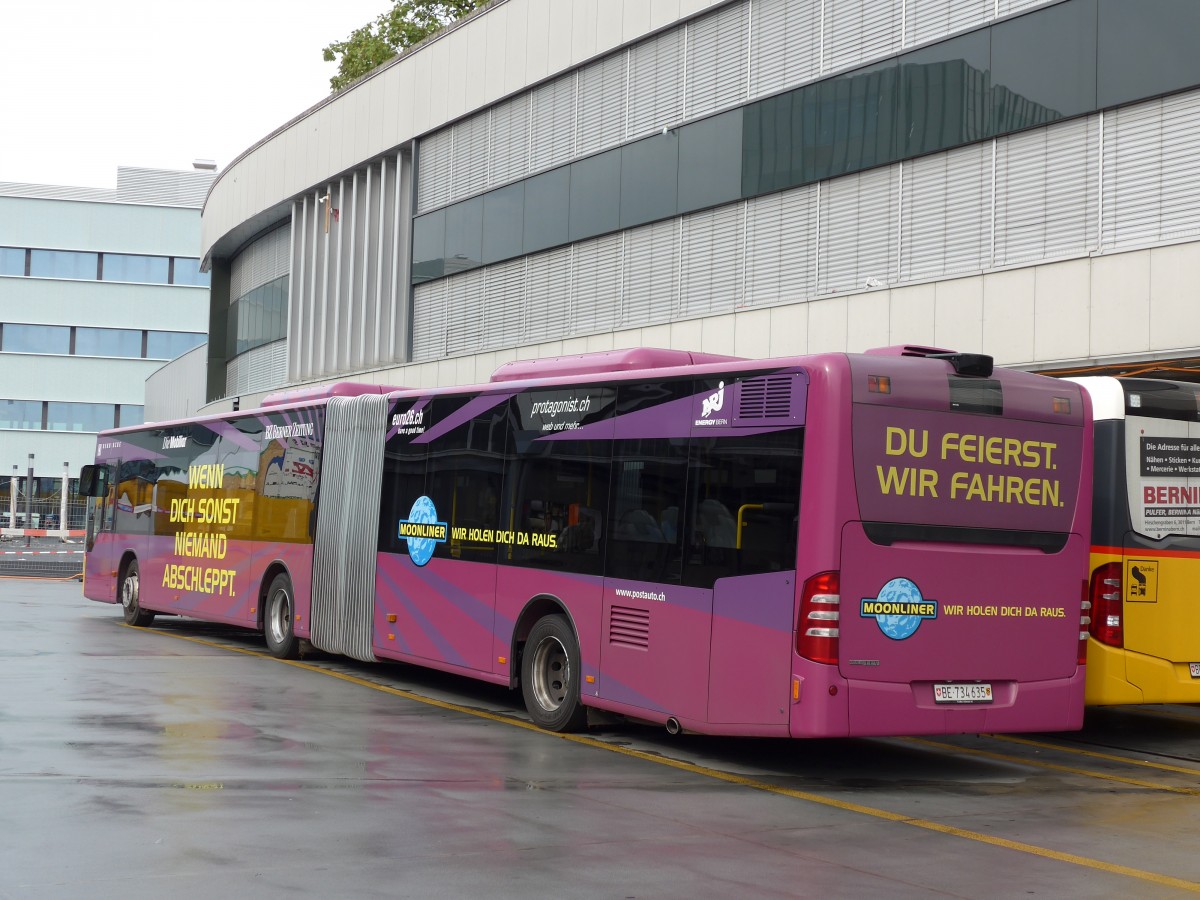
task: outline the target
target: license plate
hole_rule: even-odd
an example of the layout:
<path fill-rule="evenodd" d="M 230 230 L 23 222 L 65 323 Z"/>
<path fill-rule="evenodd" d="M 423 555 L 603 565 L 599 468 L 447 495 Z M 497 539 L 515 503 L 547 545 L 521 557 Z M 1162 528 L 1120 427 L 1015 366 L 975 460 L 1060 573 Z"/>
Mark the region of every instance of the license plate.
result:
<path fill-rule="evenodd" d="M 987 683 L 935 683 L 934 688 L 934 694 L 935 702 L 946 704 L 970 704 L 991 703 L 993 700 L 992 685 Z"/>
<path fill-rule="evenodd" d="M 1200 662 L 1193 662 L 1189 664 L 1190 673 L 1193 678 L 1200 678 Z"/>

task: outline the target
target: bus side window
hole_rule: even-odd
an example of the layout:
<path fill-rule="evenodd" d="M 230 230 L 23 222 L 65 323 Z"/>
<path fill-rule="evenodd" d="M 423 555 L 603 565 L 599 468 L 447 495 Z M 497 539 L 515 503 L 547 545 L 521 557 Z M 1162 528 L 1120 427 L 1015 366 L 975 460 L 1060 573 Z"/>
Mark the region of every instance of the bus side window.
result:
<path fill-rule="evenodd" d="M 791 569 L 795 567 L 802 453 L 802 429 L 792 429 L 767 434 L 694 439 L 690 458 L 688 490 L 692 511 L 688 520 L 684 584 L 710 588 L 718 578 Z"/>
<path fill-rule="evenodd" d="M 686 462 L 686 443 L 682 440 L 647 439 L 621 441 L 613 465 L 613 497 L 610 508 L 610 541 L 605 573 L 608 577 L 673 584 L 680 583 L 681 550 L 680 507 L 685 496 Z"/>

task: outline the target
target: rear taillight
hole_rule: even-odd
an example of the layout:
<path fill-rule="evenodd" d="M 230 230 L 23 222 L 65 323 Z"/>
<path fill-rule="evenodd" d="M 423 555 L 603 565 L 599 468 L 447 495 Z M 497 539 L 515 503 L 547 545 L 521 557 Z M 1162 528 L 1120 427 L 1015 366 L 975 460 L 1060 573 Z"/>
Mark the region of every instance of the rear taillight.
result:
<path fill-rule="evenodd" d="M 1087 646 L 1091 621 L 1091 614 L 1092 604 L 1089 598 L 1089 583 L 1086 579 L 1082 581 L 1081 592 L 1081 603 L 1080 626 L 1077 654 L 1077 665 L 1084 666 L 1087 661 Z"/>
<path fill-rule="evenodd" d="M 797 633 L 797 652 L 803 657 L 815 662 L 836 665 L 839 657 L 839 629 L 840 609 L 839 576 L 838 572 L 824 572 L 811 577 L 805 582 L 801 596 L 800 611 Z"/>
<path fill-rule="evenodd" d="M 1091 603 L 1089 632 L 1099 643 L 1118 648 L 1123 647 L 1122 567 L 1120 563 L 1112 562 L 1100 566 L 1092 572 L 1089 591 Z"/>

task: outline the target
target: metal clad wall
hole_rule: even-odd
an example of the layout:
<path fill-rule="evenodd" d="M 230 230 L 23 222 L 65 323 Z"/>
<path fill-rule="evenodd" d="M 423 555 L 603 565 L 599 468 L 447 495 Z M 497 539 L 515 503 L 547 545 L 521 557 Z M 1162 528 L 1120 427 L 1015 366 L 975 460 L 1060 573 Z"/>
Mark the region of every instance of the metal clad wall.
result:
<path fill-rule="evenodd" d="M 905 11 L 905 46 L 912 46 L 942 37 L 949 34 L 979 26 L 993 17 L 995 10 L 995 0 L 906 0 Z"/>
<path fill-rule="evenodd" d="M 411 169 L 404 154 L 369 163 L 294 203 L 292 239 L 278 251 L 290 253 L 288 342 L 290 353 L 288 379 L 296 381 L 407 360 L 409 237 L 407 207 L 411 191 Z"/>
<path fill-rule="evenodd" d="M 1098 222 L 1097 203 L 1100 117 L 1094 116 L 1009 136 L 996 142 L 996 172 L 995 265 L 1083 254 L 1096 248 Z"/>
<path fill-rule="evenodd" d="M 1104 113 L 1104 246 L 1110 249 L 1136 246 L 1200 234 L 1200 169 L 1196 162 L 1200 148 L 1200 92 L 1189 92 Z"/>
<path fill-rule="evenodd" d="M 684 117 L 688 119 L 699 117 L 744 102 L 747 98 L 749 3 L 736 3 L 714 14 L 700 18 L 687 28 L 686 87 Z"/>
<path fill-rule="evenodd" d="M 288 274 L 290 270 L 290 229 L 282 227 L 255 241 L 246 248 L 232 261 L 230 280 L 230 305 L 262 285 Z"/>
<path fill-rule="evenodd" d="M 982 143 L 915 160 L 902 165 L 903 195 L 901 199 L 902 229 L 899 272 L 901 281 L 941 276 L 980 269 L 985 266 L 990 249 L 992 143 Z"/>

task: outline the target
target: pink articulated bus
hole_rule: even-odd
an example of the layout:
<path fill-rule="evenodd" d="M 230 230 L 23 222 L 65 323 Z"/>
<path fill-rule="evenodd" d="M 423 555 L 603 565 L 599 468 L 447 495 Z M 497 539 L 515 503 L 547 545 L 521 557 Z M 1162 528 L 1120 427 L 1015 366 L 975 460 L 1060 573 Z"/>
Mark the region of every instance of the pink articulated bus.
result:
<path fill-rule="evenodd" d="M 520 689 L 532 721 L 555 732 L 578 729 L 593 709 L 696 733 L 802 737 L 1064 730 L 1082 725 L 1092 464 L 1091 412 L 1078 384 L 993 367 L 987 356 L 908 347 L 758 361 L 676 351 L 640 349 L 505 364 L 484 385 L 413 391 L 347 384 L 270 396 L 261 409 L 102 433 L 95 466 L 83 472 L 95 507 L 89 525 L 85 594 L 122 605 L 127 622 L 146 626 L 159 614 L 182 615 L 262 630 L 271 653 L 288 658 L 312 647 L 361 660 L 398 659 Z"/>

